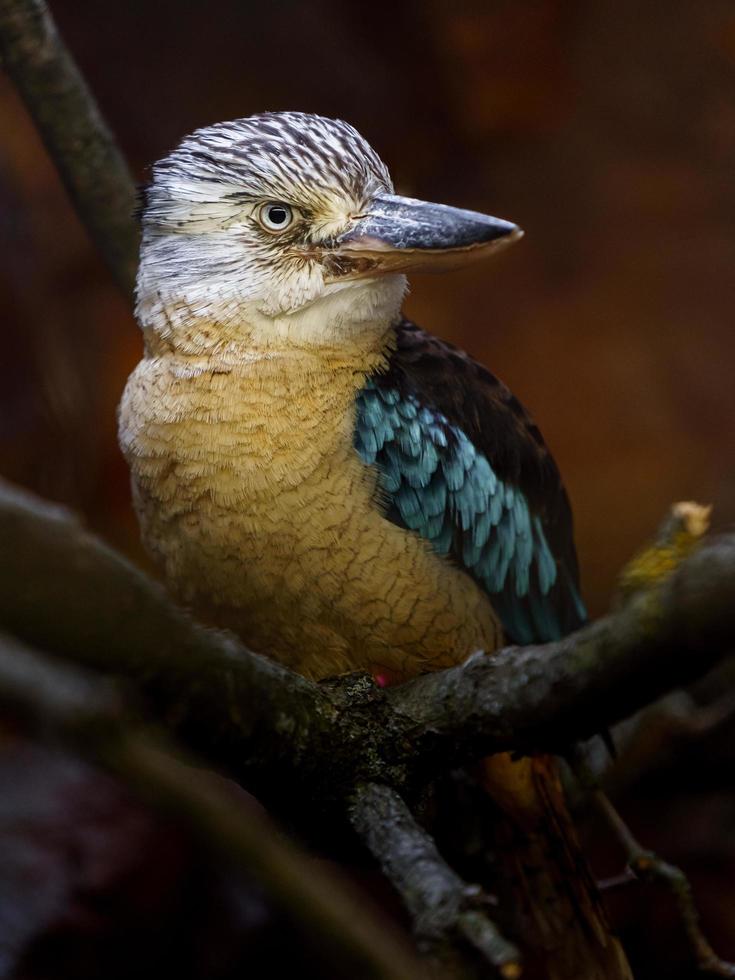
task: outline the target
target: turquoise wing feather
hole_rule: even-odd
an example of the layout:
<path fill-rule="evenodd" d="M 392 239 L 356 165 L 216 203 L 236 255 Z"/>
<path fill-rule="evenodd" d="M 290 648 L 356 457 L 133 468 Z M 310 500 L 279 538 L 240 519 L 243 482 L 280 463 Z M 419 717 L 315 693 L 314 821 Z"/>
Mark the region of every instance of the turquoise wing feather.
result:
<path fill-rule="evenodd" d="M 487 591 L 509 637 L 518 644 L 553 640 L 585 620 L 586 613 L 574 579 L 552 551 L 541 515 L 535 511 L 519 483 L 502 477 L 487 455 L 474 444 L 462 427 L 437 408 L 422 402 L 418 394 L 391 386 L 388 378 L 378 382 L 370 380 L 358 395 L 354 445 L 365 464 L 378 466 L 380 486 L 386 498 L 386 518 L 428 540 L 434 550 L 459 564 Z"/>

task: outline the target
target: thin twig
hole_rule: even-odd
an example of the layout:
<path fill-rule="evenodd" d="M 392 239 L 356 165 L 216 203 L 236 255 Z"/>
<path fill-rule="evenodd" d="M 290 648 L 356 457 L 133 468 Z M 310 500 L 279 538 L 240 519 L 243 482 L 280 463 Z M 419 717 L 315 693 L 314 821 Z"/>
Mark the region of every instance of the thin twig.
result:
<path fill-rule="evenodd" d="M 598 879 L 596 883 L 600 892 L 611 891 L 626 887 L 633 883 L 637 880 L 635 876 L 627 866 L 620 874 L 615 875 L 602 879 Z"/>
<path fill-rule="evenodd" d="M 692 949 L 699 969 L 721 977 L 735 977 L 735 964 L 727 963 L 719 958 L 702 932 L 689 880 L 681 869 L 668 863 L 653 852 L 643 847 L 633 835 L 609 799 L 600 789 L 595 789 L 591 798 L 596 808 L 610 826 L 625 852 L 629 869 L 641 880 L 662 882 L 672 893 L 690 945 Z"/>
<path fill-rule="evenodd" d="M 570 763 L 580 783 L 587 791 L 591 802 L 611 830 L 626 856 L 627 868 L 640 881 L 659 881 L 667 887 L 673 896 L 698 968 L 703 971 L 720 977 L 735 977 L 735 964 L 727 963 L 719 958 L 702 932 L 690 883 L 684 872 L 641 845 L 609 798 L 600 788 L 595 777 L 578 751 Z M 621 883 L 622 877 L 615 883 Z"/>
<path fill-rule="evenodd" d="M 131 295 L 135 277 L 138 247 L 138 232 L 133 216 L 136 201 L 135 190 L 127 165 L 104 119 L 75 62 L 65 45 L 43 0 L 0 0 L 0 54 L 3 66 L 12 78 L 36 124 L 82 222 L 123 290 Z"/>
<path fill-rule="evenodd" d="M 710 754 L 718 736 L 726 737 L 735 720 L 735 691 L 727 688 L 725 672 L 716 670 L 698 690 L 672 692 L 628 722 L 617 728 L 615 734 L 617 757 L 613 764 L 595 765 L 608 792 L 619 797 L 624 789 L 680 763 L 682 752 L 686 752 L 689 762 Z M 702 703 L 700 699 L 702 695 L 714 698 L 708 703 Z"/>

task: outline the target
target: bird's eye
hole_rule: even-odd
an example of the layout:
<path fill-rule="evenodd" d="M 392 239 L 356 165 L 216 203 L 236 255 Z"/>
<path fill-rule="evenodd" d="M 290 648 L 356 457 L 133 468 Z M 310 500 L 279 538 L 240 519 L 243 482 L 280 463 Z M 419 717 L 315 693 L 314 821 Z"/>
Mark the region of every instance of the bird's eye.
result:
<path fill-rule="evenodd" d="M 290 226 L 294 219 L 293 209 L 287 204 L 279 202 L 269 202 L 261 206 L 258 213 L 258 217 L 261 224 L 266 230 L 273 232 L 278 232 L 284 230 Z"/>

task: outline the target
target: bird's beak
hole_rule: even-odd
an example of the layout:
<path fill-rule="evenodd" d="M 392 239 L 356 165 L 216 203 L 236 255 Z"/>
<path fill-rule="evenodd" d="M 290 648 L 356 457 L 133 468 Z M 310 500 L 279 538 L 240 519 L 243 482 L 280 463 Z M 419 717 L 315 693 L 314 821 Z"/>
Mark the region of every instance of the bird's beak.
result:
<path fill-rule="evenodd" d="M 462 209 L 388 194 L 375 196 L 368 212 L 359 218 L 351 229 L 339 237 L 325 256 L 325 263 L 330 278 L 353 278 L 385 273 L 439 270 L 460 266 L 494 253 L 520 238 L 523 233 L 519 227 L 509 221 Z"/>

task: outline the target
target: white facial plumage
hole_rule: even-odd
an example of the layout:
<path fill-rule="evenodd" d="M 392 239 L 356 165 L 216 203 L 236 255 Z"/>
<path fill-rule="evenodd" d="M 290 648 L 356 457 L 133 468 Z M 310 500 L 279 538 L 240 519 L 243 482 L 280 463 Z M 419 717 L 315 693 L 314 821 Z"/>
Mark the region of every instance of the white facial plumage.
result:
<path fill-rule="evenodd" d="M 359 278 L 329 276 L 323 263 L 324 245 L 352 227 L 376 194 L 392 193 L 392 182 L 384 163 L 353 127 L 344 122 L 298 112 L 261 114 L 200 129 L 184 140 L 174 152 L 153 167 L 153 179 L 145 194 L 142 215 L 143 233 L 137 291 L 137 314 L 143 328 L 174 341 L 179 328 L 198 320 L 220 325 L 231 336 L 240 323 L 259 344 L 277 343 L 285 337 L 308 343 L 335 342 L 335 333 L 361 322 L 391 319 L 398 313 L 406 280 L 401 274 Z"/>

